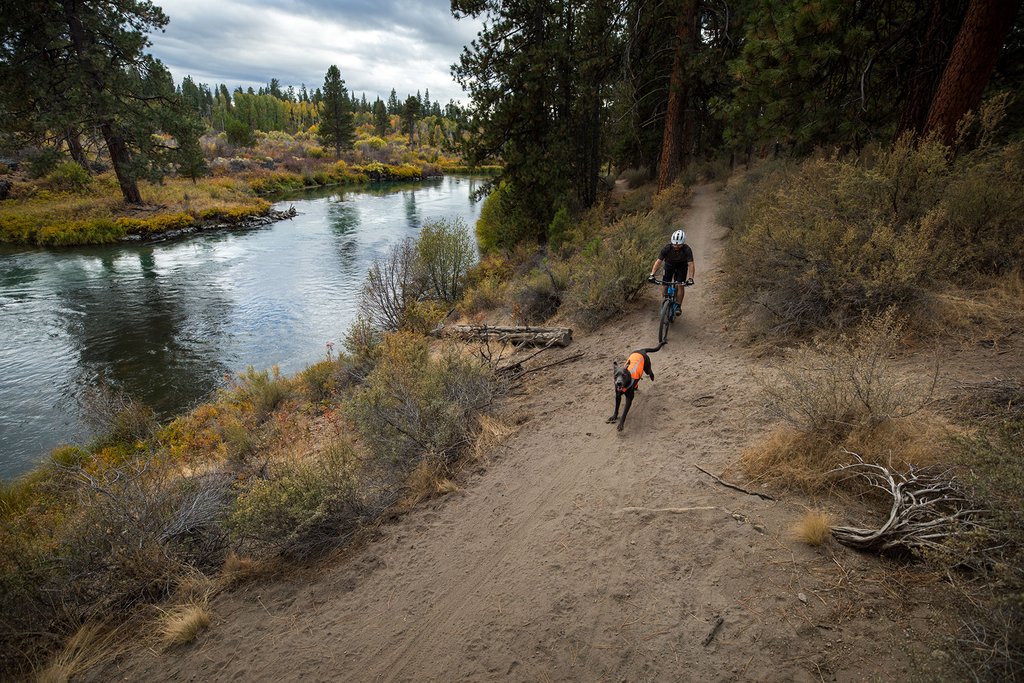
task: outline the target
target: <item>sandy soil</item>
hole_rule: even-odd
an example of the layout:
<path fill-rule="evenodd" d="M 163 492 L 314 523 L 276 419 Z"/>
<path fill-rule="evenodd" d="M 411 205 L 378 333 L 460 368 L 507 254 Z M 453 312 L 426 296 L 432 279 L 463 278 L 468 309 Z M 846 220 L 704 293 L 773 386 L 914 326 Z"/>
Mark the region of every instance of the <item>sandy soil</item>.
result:
<path fill-rule="evenodd" d="M 585 352 L 583 359 L 538 373 L 512 407 L 527 419 L 464 483 L 462 490 L 425 505 L 382 529 L 379 537 L 317 576 L 251 583 L 213 600 L 214 624 L 194 645 L 167 653 L 142 652 L 107 667 L 99 677 L 136 680 L 411 681 L 487 680 L 688 681 L 948 680 L 955 677 L 941 637 L 956 625 L 945 611 L 945 588 L 922 575 L 836 546 L 816 551 L 794 540 L 789 529 L 810 502 L 795 496 L 776 503 L 724 488 L 694 466 L 720 473 L 766 429 L 750 379 L 750 354 L 732 344 L 715 304 L 713 278 L 724 231 L 714 223 L 717 192 L 707 185 L 697 189 L 684 224 L 697 258 L 697 286 L 688 291 L 683 317 L 671 331 L 669 345 L 652 356 L 657 382 L 644 379 L 623 433 L 604 422 L 612 410 L 611 362 L 656 340 L 656 288 L 629 313 L 559 353 Z"/>

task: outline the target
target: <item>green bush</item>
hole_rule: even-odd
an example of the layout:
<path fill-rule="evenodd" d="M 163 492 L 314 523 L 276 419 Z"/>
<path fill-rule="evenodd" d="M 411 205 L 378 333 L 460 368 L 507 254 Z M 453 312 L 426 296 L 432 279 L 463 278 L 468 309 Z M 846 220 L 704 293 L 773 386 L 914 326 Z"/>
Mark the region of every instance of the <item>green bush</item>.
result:
<path fill-rule="evenodd" d="M 453 462 L 468 444 L 475 423 L 474 416 L 489 404 L 492 390 L 490 372 L 476 361 L 465 357 L 453 349 L 446 350 L 438 357 L 432 359 L 427 338 L 407 332 L 398 332 L 385 336 L 377 364 L 348 404 L 348 414 L 377 462 L 389 464 L 400 472 L 408 473 L 422 457 L 430 457 L 441 463 Z"/>
<path fill-rule="evenodd" d="M 288 379 L 281 376 L 278 366 L 274 366 L 270 370 L 256 371 L 252 366 L 248 366 L 245 372 L 238 375 L 234 385 L 229 391 L 233 402 L 251 407 L 257 421 L 262 421 L 290 394 L 290 383 Z"/>
<path fill-rule="evenodd" d="M 556 211 L 552 220 L 547 229 L 547 241 L 551 248 L 558 249 L 568 237 L 573 225 L 568 207 L 562 206 Z"/>
<path fill-rule="evenodd" d="M 484 201 L 476 227 L 477 241 L 481 252 L 504 248 L 511 248 L 521 241 L 534 236 L 528 223 L 510 202 L 507 185 L 501 182 Z"/>
<path fill-rule="evenodd" d="M 329 443 L 321 454 L 302 460 L 279 463 L 270 468 L 267 478 L 254 480 L 235 500 L 226 524 L 234 540 L 251 547 L 254 552 L 269 552 L 303 556 L 317 554 L 344 541 L 341 532 L 354 528 L 361 520 L 361 508 L 357 493 L 357 458 L 350 444 L 346 440 L 338 439 Z"/>
<path fill-rule="evenodd" d="M 452 304 L 461 298 L 467 271 L 475 259 L 475 251 L 467 227 L 460 218 L 453 221 L 439 219 L 424 224 L 416 240 L 417 271 L 429 295 L 447 304 Z"/>
<path fill-rule="evenodd" d="M 626 310 L 626 304 L 636 298 L 645 286 L 646 275 L 657 254 L 657 249 L 664 240 L 663 231 L 651 215 L 627 217 L 608 229 L 606 236 L 593 242 L 571 259 L 568 269 L 570 273 L 569 284 L 562 302 L 563 309 L 573 323 L 585 329 L 590 329 Z"/>
<path fill-rule="evenodd" d="M 46 175 L 46 183 L 53 189 L 61 192 L 82 193 L 88 190 L 92 179 L 88 172 L 78 164 L 73 162 L 62 162 Z"/>
<path fill-rule="evenodd" d="M 257 142 L 256 135 L 252 128 L 246 123 L 233 118 L 229 119 L 225 127 L 225 133 L 227 141 L 233 145 L 243 147 L 251 147 L 255 146 Z"/>

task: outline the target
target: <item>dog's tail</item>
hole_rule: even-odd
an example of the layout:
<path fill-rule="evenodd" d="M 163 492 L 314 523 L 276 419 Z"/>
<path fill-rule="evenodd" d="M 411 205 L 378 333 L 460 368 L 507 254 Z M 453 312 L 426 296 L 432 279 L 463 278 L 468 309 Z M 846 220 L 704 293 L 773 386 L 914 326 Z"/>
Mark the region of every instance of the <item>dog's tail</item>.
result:
<path fill-rule="evenodd" d="M 650 348 L 638 349 L 638 352 L 645 353 L 654 353 L 660 350 L 668 341 L 663 341 L 656 347 Z"/>

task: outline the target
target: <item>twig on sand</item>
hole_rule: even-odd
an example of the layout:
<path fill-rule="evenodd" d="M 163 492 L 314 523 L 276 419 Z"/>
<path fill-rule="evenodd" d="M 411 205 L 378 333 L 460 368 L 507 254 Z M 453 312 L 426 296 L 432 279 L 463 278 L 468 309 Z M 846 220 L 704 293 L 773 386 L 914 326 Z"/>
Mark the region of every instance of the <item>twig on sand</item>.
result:
<path fill-rule="evenodd" d="M 577 360 L 585 355 L 581 352 L 580 352 L 573 355 L 554 362 L 525 370 L 522 374 L 527 374 L 551 367 Z"/>
<path fill-rule="evenodd" d="M 659 508 L 635 507 L 626 507 L 619 510 L 618 513 L 655 513 L 678 514 L 694 511 L 721 510 L 728 512 L 719 506 L 698 506 L 696 507 L 681 507 Z"/>
<path fill-rule="evenodd" d="M 699 466 L 695 464 L 694 467 L 717 481 L 717 482 L 726 487 L 746 494 L 758 497 L 764 500 L 775 501 L 779 500 L 770 495 L 750 490 L 725 481 L 724 480 Z"/>
<path fill-rule="evenodd" d="M 706 647 L 710 644 L 715 637 L 722 626 L 724 622 L 723 617 L 717 616 L 714 624 L 711 630 L 705 638 L 703 642 L 703 646 Z"/>

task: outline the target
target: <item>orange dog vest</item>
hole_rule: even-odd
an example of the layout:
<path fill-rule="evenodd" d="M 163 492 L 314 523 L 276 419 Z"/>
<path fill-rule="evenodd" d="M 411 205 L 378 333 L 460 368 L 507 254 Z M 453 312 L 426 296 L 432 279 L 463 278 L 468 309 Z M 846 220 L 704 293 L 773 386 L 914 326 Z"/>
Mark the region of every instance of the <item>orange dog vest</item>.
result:
<path fill-rule="evenodd" d="M 640 353 L 634 352 L 629 357 L 627 361 L 627 369 L 633 380 L 633 385 L 636 386 L 641 378 L 644 370 L 644 356 Z"/>

